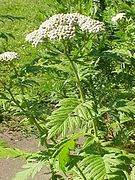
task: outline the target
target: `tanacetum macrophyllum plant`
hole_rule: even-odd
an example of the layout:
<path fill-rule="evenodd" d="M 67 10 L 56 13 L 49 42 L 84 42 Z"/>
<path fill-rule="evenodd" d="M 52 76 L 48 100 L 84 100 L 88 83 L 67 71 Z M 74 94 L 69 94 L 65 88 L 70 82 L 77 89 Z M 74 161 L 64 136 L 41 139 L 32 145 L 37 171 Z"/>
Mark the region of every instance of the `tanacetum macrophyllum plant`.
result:
<path fill-rule="evenodd" d="M 57 77 L 63 80 L 64 95 L 58 97 L 51 109 L 51 113 L 46 114 L 42 119 L 40 114 L 32 113 L 27 103 L 27 99 L 22 99 L 26 102 L 21 104 L 25 107 L 25 111 L 19 103 L 20 109 L 38 129 L 42 146 L 44 146 L 44 151 L 39 152 L 32 154 L 26 154 L 28 163 L 24 167 L 24 171 L 18 173 L 13 180 L 28 179 L 30 175 L 33 179 L 37 172 L 45 165 L 50 166 L 50 175 L 52 179 L 95 180 L 113 180 L 117 179 L 126 180 L 126 179 L 133 180 L 134 168 L 134 158 L 132 153 L 128 153 L 124 148 L 118 148 L 116 144 L 116 137 L 117 132 L 113 133 L 111 124 L 122 127 L 121 123 L 126 119 L 133 119 L 134 108 L 134 102 L 126 99 L 119 99 L 119 94 L 118 85 L 116 86 L 115 77 L 112 76 L 115 70 L 114 63 L 112 67 L 108 66 L 109 62 L 105 62 L 104 57 L 109 61 L 114 54 L 107 49 L 109 45 L 105 43 L 108 42 L 109 36 L 106 31 L 108 30 L 103 22 L 98 21 L 80 13 L 60 13 L 52 16 L 42 23 L 39 28 L 26 36 L 26 41 L 30 42 L 37 49 L 40 44 L 45 50 L 39 54 L 38 63 L 44 71 L 43 72 L 47 74 L 48 72 L 57 74 Z M 78 3 L 79 10 L 82 11 L 80 1 L 77 1 Z M 22 156 L 21 151 L 18 156 Z M 112 28 L 111 21 L 109 26 Z M 41 76 L 36 77 L 41 78 Z"/>
<path fill-rule="evenodd" d="M 72 58 L 70 52 L 70 48 L 68 44 L 67 45 L 66 40 L 69 41 L 70 39 L 74 39 L 76 36 L 76 32 L 78 27 L 79 27 L 81 31 L 85 31 L 87 33 L 96 33 L 100 32 L 104 30 L 104 25 L 103 23 L 96 20 L 90 19 L 92 18 L 79 14 L 75 13 L 71 14 L 73 13 L 69 14 L 58 14 L 51 17 L 49 19 L 42 23 L 38 30 L 35 31 L 27 35 L 26 38 L 27 41 L 32 42 L 32 45 L 37 45 L 43 41 L 45 41 L 47 38 L 51 40 L 57 40 L 62 44 L 63 48 L 63 53 L 65 56 L 65 57 L 69 62 L 70 63 L 75 76 L 77 85 L 82 103 L 85 103 L 85 94 L 84 94 L 80 79 L 77 68 L 76 69 L 76 64 L 75 62 L 78 57 L 78 56 Z M 97 136 L 97 132 L 95 120 L 93 120 L 93 124 L 94 130 L 95 135 Z"/>

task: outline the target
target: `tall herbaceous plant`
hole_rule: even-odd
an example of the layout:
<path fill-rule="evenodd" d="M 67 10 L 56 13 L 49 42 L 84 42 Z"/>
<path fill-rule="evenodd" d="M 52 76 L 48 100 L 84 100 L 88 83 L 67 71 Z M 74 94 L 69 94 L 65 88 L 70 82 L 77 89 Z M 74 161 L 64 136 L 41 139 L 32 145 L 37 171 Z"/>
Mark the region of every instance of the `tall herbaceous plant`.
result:
<path fill-rule="evenodd" d="M 134 67 L 133 60 L 135 55 L 131 43 L 126 41 L 135 39 L 135 34 L 133 31 L 134 22 L 132 18 L 132 12 L 129 8 L 127 13 L 124 9 L 125 6 L 131 8 L 128 2 L 120 1 L 119 5 L 115 2 L 106 1 L 76 0 L 64 1 L 58 0 L 49 2 L 50 9 L 48 9 L 49 14 L 46 14 L 46 19 L 38 28 L 26 35 L 26 39 L 38 52 L 38 47 L 42 46 L 43 51 L 39 53 L 39 57 L 32 63 L 35 63 L 33 67 L 38 67 L 37 78 L 43 82 L 45 87 L 54 80 L 53 82 L 62 82 L 61 88 L 52 93 L 48 94 L 46 101 L 48 102 L 50 108 L 48 112 L 38 110 L 32 106 L 27 98 L 25 89 L 29 89 L 29 86 L 23 87 L 20 92 L 23 94 L 22 102 L 18 101 L 2 80 L 1 83 L 9 94 L 13 102 L 27 118 L 31 123 L 37 127 L 41 143 L 45 150 L 33 154 L 24 152 L 14 149 L 13 153 L 18 152 L 17 156 L 22 156 L 27 158 L 27 163 L 24 167 L 24 171 L 17 173 L 15 180 L 27 179 L 30 175 L 33 179 L 35 175 L 45 165 L 50 167 L 50 173 L 51 179 L 83 179 L 87 180 L 91 179 L 96 180 L 112 179 L 133 180 L 135 176 L 135 159 L 133 153 L 134 132 L 133 133 L 135 105 L 133 96 L 134 88 Z M 16 52 L 6 52 L 0 55 L 0 61 L 10 61 L 17 58 Z M 13 62 L 12 65 L 18 79 L 21 74 L 18 75 Z M 29 72 L 28 67 L 21 72 Z M 49 79 L 44 79 L 44 73 Z M 130 150 L 126 145 L 126 143 L 130 145 Z M 42 71 L 42 75 L 39 75 Z"/>

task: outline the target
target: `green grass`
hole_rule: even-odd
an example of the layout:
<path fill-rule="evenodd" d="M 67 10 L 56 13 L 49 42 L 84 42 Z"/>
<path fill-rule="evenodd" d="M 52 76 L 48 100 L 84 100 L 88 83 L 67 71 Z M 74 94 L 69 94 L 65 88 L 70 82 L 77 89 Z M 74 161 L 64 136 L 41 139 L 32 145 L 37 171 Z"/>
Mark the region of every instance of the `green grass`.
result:
<path fill-rule="evenodd" d="M 34 30 L 46 19 L 45 14 L 47 8 L 46 7 L 46 0 L 2 0 L 4 1 L 0 1 L 0 14 L 5 15 L 9 14 L 7 15 L 21 16 L 25 18 L 21 20 L 17 20 L 13 21 L 5 19 L 5 23 L 0 22 L 0 31 L 6 32 L 10 32 L 15 36 L 15 40 L 11 38 L 9 38 L 9 41 L 5 43 L 5 42 L 1 44 L 0 49 L 1 52 L 6 51 L 13 51 L 18 52 L 21 57 L 21 60 L 26 62 L 31 59 L 34 58 L 40 48 L 37 49 L 30 46 L 32 45 L 28 43 L 25 40 L 25 38 L 26 34 L 27 34 Z"/>

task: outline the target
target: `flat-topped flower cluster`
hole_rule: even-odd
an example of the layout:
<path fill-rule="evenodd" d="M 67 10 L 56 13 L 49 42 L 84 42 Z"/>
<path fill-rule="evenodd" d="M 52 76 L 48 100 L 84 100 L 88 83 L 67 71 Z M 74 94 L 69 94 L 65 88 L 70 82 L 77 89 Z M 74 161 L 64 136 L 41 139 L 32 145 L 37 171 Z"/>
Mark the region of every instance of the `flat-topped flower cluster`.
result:
<path fill-rule="evenodd" d="M 117 13 L 119 14 L 115 14 L 117 15 L 112 17 L 112 21 L 114 24 L 119 20 L 124 19 L 122 18 L 126 18 L 126 14 L 124 13 Z"/>
<path fill-rule="evenodd" d="M 26 41 L 28 41 L 32 43 L 35 46 L 47 38 L 50 39 L 56 39 L 60 40 L 71 39 L 75 37 L 76 33 L 76 27 L 78 26 L 82 31 L 86 31 L 89 33 L 96 33 L 104 30 L 104 25 L 102 22 L 92 19 L 89 17 L 76 13 L 72 13 L 68 14 L 58 14 L 54 15 L 40 25 L 39 29 L 36 30 L 26 36 Z"/>
<path fill-rule="evenodd" d="M 11 61 L 17 59 L 18 59 L 18 54 L 15 52 L 5 52 L 1 54 L 0 55 L 0 62 L 4 62 Z"/>

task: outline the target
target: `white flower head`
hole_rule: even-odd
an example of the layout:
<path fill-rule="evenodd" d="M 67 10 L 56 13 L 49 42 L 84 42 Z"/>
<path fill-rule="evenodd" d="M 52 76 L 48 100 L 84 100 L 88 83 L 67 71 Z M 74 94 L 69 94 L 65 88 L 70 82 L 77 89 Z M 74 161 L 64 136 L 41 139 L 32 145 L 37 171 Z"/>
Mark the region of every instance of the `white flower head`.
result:
<path fill-rule="evenodd" d="M 32 43 L 35 46 L 40 43 L 47 38 L 52 39 L 56 39 L 60 40 L 71 39 L 75 37 L 76 33 L 76 27 L 78 26 L 82 31 L 86 31 L 90 33 L 96 33 L 104 30 L 104 25 L 103 23 L 96 20 L 94 20 L 89 17 L 76 13 L 71 13 L 67 14 L 58 14 L 54 15 L 40 25 L 39 29 L 34 31 L 26 36 L 26 41 L 28 41 Z"/>
<path fill-rule="evenodd" d="M 125 15 L 127 14 L 124 13 L 118 13 L 116 16 L 112 17 L 112 22 L 115 23 L 119 20 L 120 20 L 126 17 Z"/>
<path fill-rule="evenodd" d="M 34 46 L 37 46 L 37 44 L 43 42 L 43 39 L 46 38 L 46 31 L 44 30 L 43 32 L 43 29 L 40 29 L 36 30 L 31 33 L 27 35 L 25 39 L 27 40 L 25 41 L 32 42 L 33 47 Z"/>
<path fill-rule="evenodd" d="M 15 52 L 5 52 L 1 54 L 0 55 L 0 62 L 4 62 L 11 61 L 17 59 L 18 59 L 18 54 Z"/>
<path fill-rule="evenodd" d="M 87 17 L 83 15 L 79 15 L 78 22 L 78 24 L 80 28 L 82 31 L 86 31 L 90 33 L 96 33 L 100 31 L 103 31 L 104 29 L 104 24 L 102 22 L 92 19 L 89 17 Z"/>

